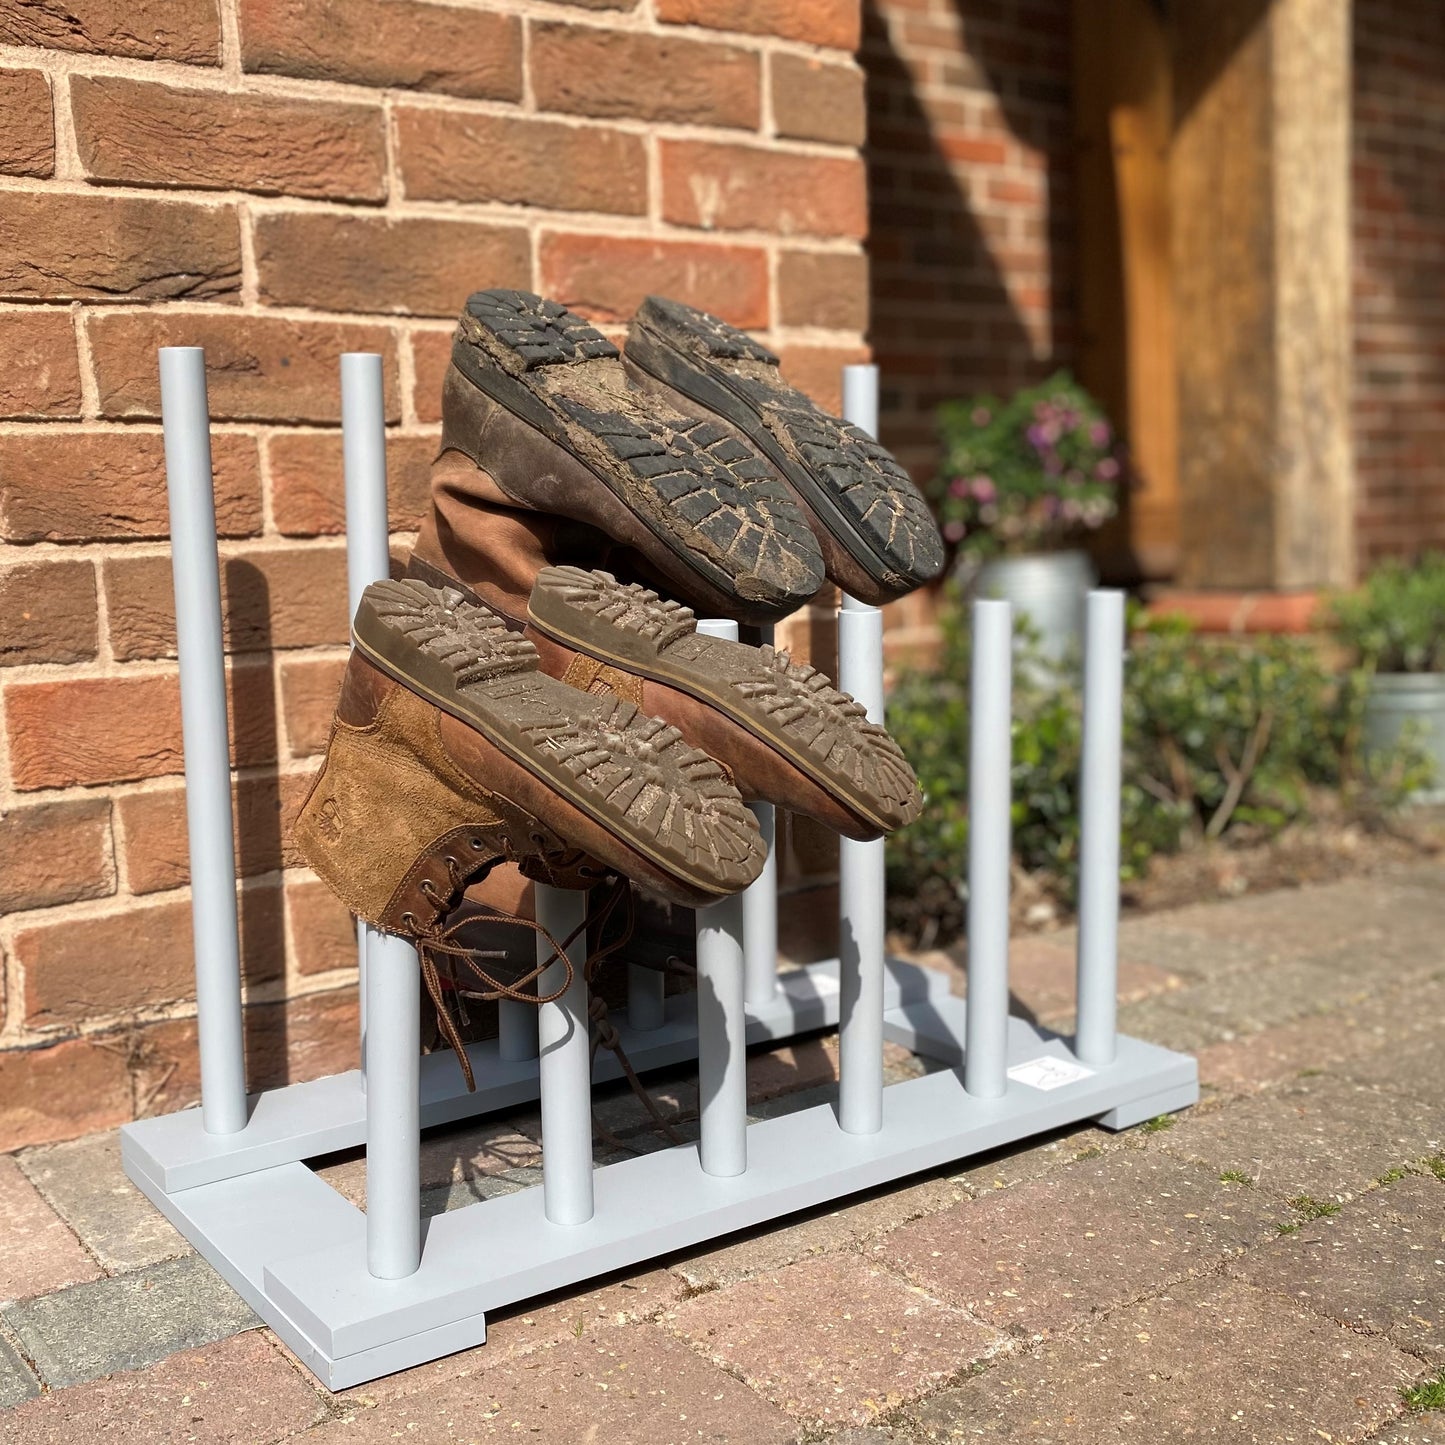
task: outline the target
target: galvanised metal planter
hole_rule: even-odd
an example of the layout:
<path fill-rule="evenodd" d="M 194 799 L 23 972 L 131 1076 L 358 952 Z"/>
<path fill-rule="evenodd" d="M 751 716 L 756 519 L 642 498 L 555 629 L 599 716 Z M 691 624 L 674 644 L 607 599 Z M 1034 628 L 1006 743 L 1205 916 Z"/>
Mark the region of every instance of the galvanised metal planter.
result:
<path fill-rule="evenodd" d="M 975 597 L 1004 599 L 1012 604 L 1015 613 L 1037 637 L 1037 651 L 1044 660 L 1055 665 L 1062 662 L 1079 647 L 1086 594 L 1098 579 L 1089 555 L 1080 548 L 1022 556 L 994 558 L 982 564 L 973 574 L 969 589 Z"/>
<path fill-rule="evenodd" d="M 1409 732 L 1415 741 L 1434 761 L 1435 776 L 1433 784 L 1412 796 L 1416 802 L 1445 802 L 1445 673 L 1392 673 L 1374 675 L 1370 681 L 1364 711 L 1364 742 L 1367 753 L 1385 753 L 1396 747 Z"/>

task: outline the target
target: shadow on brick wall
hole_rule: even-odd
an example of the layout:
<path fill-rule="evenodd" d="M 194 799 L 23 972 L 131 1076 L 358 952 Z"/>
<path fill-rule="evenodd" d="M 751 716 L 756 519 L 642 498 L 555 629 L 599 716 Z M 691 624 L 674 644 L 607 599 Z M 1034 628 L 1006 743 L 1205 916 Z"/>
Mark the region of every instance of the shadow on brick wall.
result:
<path fill-rule="evenodd" d="M 861 61 L 867 73 L 869 141 L 865 151 L 870 192 L 871 339 L 882 374 L 882 438 L 921 481 L 931 472 L 937 457 L 934 412 L 941 401 L 982 391 L 1008 392 L 1068 363 L 1073 319 L 1069 230 L 1071 135 L 1068 38 L 1069 10 L 1066 0 L 1043 0 L 1031 7 L 999 5 L 995 0 L 952 0 L 953 19 L 865 0 Z"/>

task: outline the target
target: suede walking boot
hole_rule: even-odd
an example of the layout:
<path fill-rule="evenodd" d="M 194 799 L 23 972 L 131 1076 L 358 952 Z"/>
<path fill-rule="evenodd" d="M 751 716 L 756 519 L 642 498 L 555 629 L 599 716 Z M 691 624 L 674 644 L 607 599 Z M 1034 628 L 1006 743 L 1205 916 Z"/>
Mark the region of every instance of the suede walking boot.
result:
<path fill-rule="evenodd" d="M 617 697 L 590 697 L 540 673 L 535 648 L 454 588 L 443 592 L 414 580 L 378 582 L 367 589 L 354 620 L 353 647 L 325 759 L 300 813 L 294 839 L 307 862 L 353 912 L 379 928 L 425 941 L 441 939 L 446 919 L 467 887 L 501 861 L 516 862 L 529 877 L 563 886 L 587 887 L 612 871 L 669 900 L 696 907 L 743 888 L 759 874 L 765 856 L 755 822 L 717 763 L 686 744 L 679 732 Z"/>
<path fill-rule="evenodd" d="M 887 730 L 867 722 L 861 706 L 784 652 L 696 637 L 692 611 L 634 583 L 621 583 L 609 572 L 595 571 L 595 542 L 566 522 L 476 501 L 473 463 L 451 452 L 433 466 L 433 505 L 423 523 L 407 571 L 437 586 L 464 586 L 536 646 L 541 670 L 593 695 L 620 697 L 678 728 L 689 743 L 721 762 L 744 799 L 768 801 L 805 815 L 850 838 L 871 839 L 911 822 L 922 806 L 913 772 Z M 642 642 L 643 634 L 667 639 L 663 645 Z"/>
<path fill-rule="evenodd" d="M 575 313 L 528 292 L 495 290 L 474 293 L 460 317 L 443 390 L 443 446 L 473 460 L 475 499 L 543 515 L 599 534 L 632 558 L 631 569 L 707 612 L 758 625 L 771 624 L 803 604 L 823 584 L 823 562 L 815 536 L 791 494 L 760 455 L 712 416 L 644 392 L 629 382 L 616 347 Z"/>
<path fill-rule="evenodd" d="M 634 317 L 623 360 L 628 374 L 660 399 L 686 411 L 710 413 L 722 419 L 773 465 L 789 486 L 817 536 L 829 580 L 865 603 L 879 605 L 912 591 L 939 576 L 944 563 L 943 541 L 926 501 L 893 456 L 859 428 L 830 416 L 781 378 L 777 357 L 754 339 L 713 316 L 679 302 L 649 296 Z"/>

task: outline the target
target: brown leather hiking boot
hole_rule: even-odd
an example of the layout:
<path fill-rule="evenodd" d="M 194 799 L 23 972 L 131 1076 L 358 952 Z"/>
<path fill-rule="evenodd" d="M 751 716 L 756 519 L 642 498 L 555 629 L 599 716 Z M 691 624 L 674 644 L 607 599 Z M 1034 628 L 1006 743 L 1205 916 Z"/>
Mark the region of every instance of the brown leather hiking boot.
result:
<path fill-rule="evenodd" d="M 769 801 L 808 816 L 850 838 L 871 839 L 912 821 L 922 806 L 913 772 L 887 731 L 867 722 L 861 706 L 783 652 L 696 637 L 692 612 L 640 586 L 620 583 L 610 574 L 552 563 L 591 559 L 588 538 L 557 520 L 460 497 L 473 464 L 452 452 L 433 468 L 433 506 L 424 521 L 407 572 L 440 586 L 464 585 L 535 644 L 542 670 L 596 696 L 618 696 L 677 727 L 688 742 L 722 762 L 744 799 Z"/>
<path fill-rule="evenodd" d="M 728 423 L 778 470 L 803 508 L 821 546 L 828 578 L 854 597 L 876 606 L 910 592 L 939 576 L 945 560 L 941 535 L 925 500 L 893 456 L 859 428 L 830 416 L 781 378 L 777 357 L 754 339 L 706 312 L 664 298 L 648 297 L 633 319 L 623 360 L 628 373 L 655 396 L 683 410 L 715 415 Z"/>
<path fill-rule="evenodd" d="M 437 938 L 464 889 L 501 860 L 517 862 L 530 877 L 583 888 L 613 871 L 668 899 L 696 907 L 737 891 L 757 877 L 765 857 L 755 822 L 715 761 L 687 745 L 677 731 L 617 697 L 589 697 L 541 673 L 534 647 L 460 593 L 409 580 L 376 583 L 366 590 L 354 621 L 355 649 L 347 671 L 325 760 L 301 811 L 294 838 L 305 859 L 351 910 L 377 927 L 424 941 Z"/>
<path fill-rule="evenodd" d="M 470 478 L 457 477 L 461 500 L 469 480 L 476 499 L 545 515 L 588 529 L 632 557 L 627 567 L 709 613 L 764 626 L 797 609 L 823 585 L 823 562 L 815 537 L 792 495 L 757 452 L 710 416 L 645 393 L 629 382 L 615 346 L 578 316 L 529 292 L 495 290 L 474 293 L 460 317 L 443 390 L 443 450 L 452 449 L 476 463 Z"/>

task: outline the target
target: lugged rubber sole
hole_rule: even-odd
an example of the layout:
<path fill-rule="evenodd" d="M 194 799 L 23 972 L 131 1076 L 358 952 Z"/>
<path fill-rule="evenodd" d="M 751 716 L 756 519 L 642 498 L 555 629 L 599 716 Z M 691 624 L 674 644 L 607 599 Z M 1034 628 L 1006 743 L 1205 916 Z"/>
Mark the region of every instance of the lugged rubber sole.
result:
<path fill-rule="evenodd" d="M 887 451 L 857 427 L 830 416 L 781 378 L 777 357 L 757 341 L 708 313 L 664 298 L 648 297 L 634 318 L 625 361 L 735 425 L 780 470 L 829 533 L 888 597 L 902 595 L 937 577 L 945 562 L 942 540 L 928 505 L 905 471 Z"/>
<path fill-rule="evenodd" d="M 508 630 L 500 618 L 454 589 L 438 589 L 414 579 L 379 581 L 366 589 L 354 620 L 354 644 L 376 667 L 472 728 L 632 850 L 702 892 L 722 897 L 746 886 L 759 874 L 766 856 L 756 823 L 716 761 L 689 745 L 674 728 L 617 699 L 591 697 L 541 673 L 534 644 Z"/>
<path fill-rule="evenodd" d="M 472 294 L 460 319 L 452 360 L 465 378 L 578 459 L 680 560 L 727 596 L 739 598 L 751 613 L 785 616 L 817 592 L 824 582 L 823 561 L 814 537 L 795 500 L 764 460 L 712 417 L 686 414 L 630 385 L 615 346 L 582 319 L 559 304 L 524 291 L 492 290 Z"/>
<path fill-rule="evenodd" d="M 715 707 L 776 750 L 855 813 L 886 833 L 916 819 L 922 807 L 916 779 L 901 750 L 886 729 L 867 721 L 865 709 L 812 668 L 792 661 L 787 653 L 699 635 L 692 610 L 638 585 L 621 583 L 606 572 L 551 566 L 539 571 L 529 606 L 530 621 L 539 631 L 565 645 L 629 671 L 676 688 Z"/>

